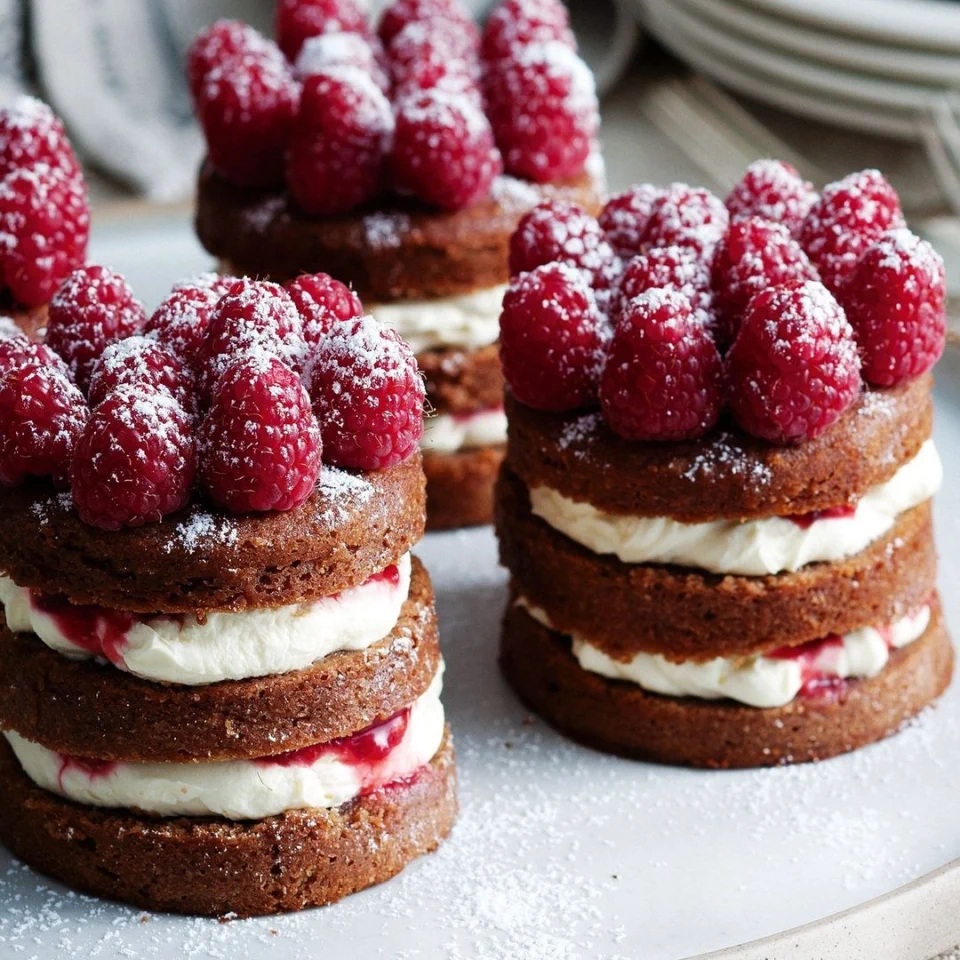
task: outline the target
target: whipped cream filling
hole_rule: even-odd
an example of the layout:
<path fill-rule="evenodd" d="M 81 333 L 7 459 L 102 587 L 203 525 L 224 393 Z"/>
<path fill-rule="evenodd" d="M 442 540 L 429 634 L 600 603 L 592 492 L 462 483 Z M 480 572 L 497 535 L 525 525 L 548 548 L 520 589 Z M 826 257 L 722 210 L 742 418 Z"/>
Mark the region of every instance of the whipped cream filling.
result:
<path fill-rule="evenodd" d="M 756 576 L 795 571 L 809 563 L 842 559 L 858 553 L 892 527 L 898 515 L 934 496 L 942 482 L 943 468 L 932 440 L 926 441 L 912 460 L 901 466 L 891 479 L 867 491 L 848 515 L 825 515 L 794 519 L 775 517 L 744 521 L 724 520 L 688 524 L 666 517 L 642 517 L 609 513 L 583 502 L 571 500 L 553 488 L 541 486 L 530 489 L 532 511 L 557 530 L 597 554 L 613 554 L 624 563 L 662 563 L 703 569 L 714 573 Z"/>
<path fill-rule="evenodd" d="M 478 411 L 468 414 L 439 414 L 426 419 L 421 446 L 423 450 L 439 453 L 451 453 L 456 451 L 505 444 L 507 436 L 507 420 L 504 410 L 500 408 Z"/>
<path fill-rule="evenodd" d="M 495 343 L 499 336 L 499 323 L 502 301 L 507 285 L 491 287 L 445 298 L 425 300 L 410 300 L 368 305 L 366 310 L 380 321 L 396 330 L 417 354 L 433 348 L 456 347 L 473 350 Z"/>
<path fill-rule="evenodd" d="M 803 692 L 814 692 L 829 686 L 830 681 L 875 677 L 887 664 L 891 652 L 920 639 L 930 622 L 930 608 L 924 606 L 888 626 L 860 628 L 842 636 L 832 637 L 791 648 L 782 648 L 774 653 L 742 659 L 715 658 L 711 660 L 674 662 L 658 654 L 639 653 L 627 661 L 615 660 L 579 635 L 571 634 L 573 653 L 582 668 L 608 678 L 630 682 L 650 692 L 668 696 L 707 699 L 729 699 L 758 708 L 772 708 L 787 705 Z M 515 602 L 536 621 L 553 630 L 547 612 L 520 598 Z"/>
<path fill-rule="evenodd" d="M 69 605 L 61 598 L 49 598 L 17 585 L 8 577 L 0 577 L 0 599 L 9 629 L 35 633 L 43 643 L 64 656 L 77 659 L 100 657 L 122 669 L 149 680 L 191 685 L 280 674 L 302 669 L 334 652 L 364 650 L 393 631 L 409 592 L 411 563 L 408 553 L 392 566 L 358 586 L 329 597 L 304 603 L 236 612 L 207 613 L 202 620 L 192 615 L 143 617 L 132 613 Z"/>
<path fill-rule="evenodd" d="M 379 724 L 345 739 L 263 759 L 201 763 L 139 763 L 88 761 L 59 754 L 10 731 L 3 733 L 28 777 L 40 787 L 83 805 L 132 809 L 160 816 L 220 816 L 233 820 L 260 819 L 296 809 L 331 808 L 413 775 L 431 760 L 444 739 L 444 712 L 441 700 L 442 666 L 427 691 L 412 706 Z"/>

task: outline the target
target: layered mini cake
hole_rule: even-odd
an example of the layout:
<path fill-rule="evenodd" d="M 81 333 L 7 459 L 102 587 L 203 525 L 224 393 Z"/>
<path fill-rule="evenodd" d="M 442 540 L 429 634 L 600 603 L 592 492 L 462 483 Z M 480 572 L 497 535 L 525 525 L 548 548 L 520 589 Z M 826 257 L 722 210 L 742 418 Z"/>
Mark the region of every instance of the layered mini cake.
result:
<path fill-rule="evenodd" d="M 0 752 L 0 840 L 28 864 L 81 890 L 150 908 L 205 915 L 258 915 L 326 904 L 393 876 L 414 858 L 435 848 L 453 827 L 457 806 L 453 750 L 440 699 L 443 668 L 430 578 L 411 551 L 425 527 L 425 484 L 419 451 L 424 393 L 413 355 L 396 334 L 364 315 L 322 334 L 280 286 L 209 275 L 178 285 L 149 321 L 121 277 L 93 265 L 73 274 L 54 300 L 48 337 L 62 352 L 22 339 L 9 342 L 0 387 L 0 571 L 0 725 L 5 739 Z"/>
<path fill-rule="evenodd" d="M 931 247 L 905 229 L 895 192 L 875 170 L 852 175 L 817 194 L 787 165 L 764 160 L 752 166 L 726 203 L 684 185 L 637 187 L 612 200 L 598 224 L 574 223 L 607 266 L 602 272 L 553 242 L 570 230 L 565 210 L 546 207 L 532 215 L 549 230 L 522 223 L 512 243 L 523 268 L 506 295 L 500 324 L 510 438 L 497 490 L 497 534 L 512 581 L 500 648 L 502 670 L 523 701 L 558 729 L 585 744 L 625 756 L 706 767 L 744 767 L 824 759 L 888 736 L 937 698 L 950 682 L 954 655 L 939 604 L 930 500 L 943 479 L 932 431 L 931 375 L 945 340 L 943 263 Z"/>
<path fill-rule="evenodd" d="M 428 527 L 439 529 L 491 522 L 493 484 L 503 453 L 506 429 L 496 342 L 501 301 L 508 279 L 508 241 L 521 216 L 545 199 L 563 200 L 596 214 L 603 188 L 602 165 L 594 141 L 599 119 L 591 75 L 576 53 L 564 6 L 556 0 L 507 0 L 492 15 L 482 36 L 456 0 L 398 0 L 385 11 L 375 34 L 352 0 L 279 3 L 276 30 L 279 47 L 242 24 L 220 21 L 197 38 L 187 66 L 209 153 L 199 177 L 196 223 L 199 239 L 229 273 L 268 277 L 284 283 L 321 269 L 352 289 L 373 315 L 399 332 L 413 347 L 425 377 L 431 410 L 424 437 L 424 466 L 428 483 Z"/>

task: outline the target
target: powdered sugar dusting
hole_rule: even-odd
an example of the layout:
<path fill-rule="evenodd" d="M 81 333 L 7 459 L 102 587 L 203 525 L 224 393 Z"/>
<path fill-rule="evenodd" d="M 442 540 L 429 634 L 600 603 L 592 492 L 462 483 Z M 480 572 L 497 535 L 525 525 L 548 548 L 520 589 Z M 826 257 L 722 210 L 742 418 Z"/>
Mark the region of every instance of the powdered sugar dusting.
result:
<path fill-rule="evenodd" d="M 217 516 L 199 509 L 193 509 L 188 517 L 178 523 L 174 529 L 171 539 L 167 541 L 163 548 L 167 554 L 176 550 L 191 553 L 202 551 L 216 545 L 231 546 L 238 540 L 238 530 L 235 523 L 229 518 L 221 515 Z"/>

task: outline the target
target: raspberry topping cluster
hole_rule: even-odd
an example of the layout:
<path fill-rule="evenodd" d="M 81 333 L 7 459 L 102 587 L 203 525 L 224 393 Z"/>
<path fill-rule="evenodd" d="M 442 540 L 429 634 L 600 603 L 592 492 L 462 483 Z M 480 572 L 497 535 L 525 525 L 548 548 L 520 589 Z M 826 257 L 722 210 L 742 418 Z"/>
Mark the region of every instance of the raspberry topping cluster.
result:
<path fill-rule="evenodd" d="M 459 210 L 487 197 L 494 178 L 503 172 L 542 183 L 582 173 L 598 131 L 599 117 L 592 75 L 579 57 L 562 0 L 505 0 L 491 15 L 482 34 L 458 0 L 396 0 L 384 11 L 375 32 L 354 0 L 281 0 L 276 9 L 275 43 L 237 21 L 219 20 L 197 36 L 186 59 L 188 80 L 207 143 L 209 164 L 226 180 L 248 187 L 286 186 L 299 207 L 312 216 L 335 216 L 373 202 L 388 192 L 443 210 Z"/>
<path fill-rule="evenodd" d="M 84 262 L 89 234 L 89 210 L 86 188 L 80 168 L 62 124 L 47 105 L 31 97 L 22 96 L 0 111 L 0 290 L 21 306 L 32 307 L 47 303 L 58 286 L 70 272 Z"/>
<path fill-rule="evenodd" d="M 304 502 L 314 490 L 323 460 L 333 465 L 358 470 L 382 470 L 415 453 L 421 436 L 425 392 L 412 351 L 397 335 L 367 315 L 353 292 L 325 274 L 299 277 L 287 285 L 206 274 L 178 284 L 149 319 L 124 279 L 103 266 L 90 265 L 70 274 L 51 300 L 46 343 L 36 343 L 15 332 L 0 341 L 0 483 L 17 486 L 29 476 L 50 477 L 57 487 L 68 489 L 82 521 L 109 531 L 154 522 L 184 507 L 198 491 L 215 504 L 235 513 L 290 510 Z"/>
<path fill-rule="evenodd" d="M 501 355 L 505 377 L 519 402 L 550 412 L 598 406 L 610 428 L 627 439 L 677 442 L 699 438 L 712 429 L 726 409 L 743 432 L 779 444 L 799 442 L 822 433 L 858 399 L 864 381 L 875 387 L 892 387 L 930 371 L 944 349 L 946 332 L 944 266 L 932 247 L 906 229 L 896 192 L 878 171 L 866 170 L 827 186 L 820 196 L 789 164 L 766 159 L 752 164 L 724 202 L 706 191 L 678 183 L 662 189 L 644 183 L 612 198 L 596 220 L 570 203 L 546 202 L 523 217 L 510 241 L 511 284 L 501 311 Z"/>

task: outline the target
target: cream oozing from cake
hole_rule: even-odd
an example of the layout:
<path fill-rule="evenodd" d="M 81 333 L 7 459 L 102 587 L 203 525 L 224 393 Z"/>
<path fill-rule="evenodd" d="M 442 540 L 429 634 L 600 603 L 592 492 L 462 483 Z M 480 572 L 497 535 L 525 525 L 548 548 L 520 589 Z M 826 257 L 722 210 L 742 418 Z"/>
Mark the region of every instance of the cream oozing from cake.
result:
<path fill-rule="evenodd" d="M 791 703 L 805 688 L 813 692 L 820 686 L 833 680 L 862 679 L 877 676 L 887 664 L 891 651 L 904 647 L 920 638 L 930 623 L 930 607 L 924 606 L 887 626 L 861 628 L 846 634 L 791 648 L 782 648 L 775 653 L 741 659 L 717 658 L 705 661 L 672 661 L 659 654 L 639 653 L 627 661 L 615 660 L 579 634 L 571 634 L 572 652 L 583 669 L 613 679 L 633 683 L 647 691 L 668 696 L 707 699 L 730 699 L 756 708 L 775 708 Z M 547 612 L 521 598 L 516 601 L 534 620 L 554 630 Z"/>
<path fill-rule="evenodd" d="M 507 435 L 507 421 L 504 409 L 500 408 L 476 411 L 468 414 L 439 414 L 426 419 L 421 446 L 423 450 L 438 453 L 449 453 L 464 450 L 505 444 Z"/>
<path fill-rule="evenodd" d="M 644 517 L 614 514 L 568 498 L 551 487 L 539 486 L 530 490 L 532 512 L 557 530 L 597 554 L 612 554 L 625 563 L 661 563 L 703 569 L 713 573 L 758 576 L 797 570 L 809 563 L 838 560 L 854 555 L 891 529 L 899 515 L 933 497 L 942 483 L 943 468 L 932 440 L 926 441 L 914 458 L 902 466 L 889 480 L 868 490 L 848 515 L 829 515 L 794 518 L 772 517 L 746 521 L 724 520 L 688 524 L 666 517 Z"/>
<path fill-rule="evenodd" d="M 499 322 L 502 300 L 508 285 L 499 285 L 445 298 L 421 300 L 409 300 L 367 305 L 367 311 L 383 323 L 395 329 L 417 354 L 433 348 L 455 347 L 473 350 L 495 343 L 499 336 Z"/>
<path fill-rule="evenodd" d="M 234 820 L 259 819 L 296 809 L 332 808 L 391 783 L 407 779 L 432 760 L 444 736 L 444 712 L 440 697 L 442 682 L 442 666 L 427 691 L 408 708 L 354 736 L 271 757 L 237 761 L 186 763 L 141 763 L 90 761 L 63 755 L 8 731 L 3 733 L 28 777 L 38 786 L 78 803 L 91 806 L 132 809 L 159 816 L 219 816 Z"/>
<path fill-rule="evenodd" d="M 0 577 L 0 600 L 10 630 L 35 633 L 43 643 L 64 656 L 77 659 L 101 657 L 120 668 L 148 680 L 191 685 L 281 674 L 303 669 L 334 652 L 364 650 L 393 631 L 409 593 L 412 561 L 407 553 L 397 563 L 359 585 L 330 597 L 302 603 L 236 612 L 212 612 L 199 619 L 193 615 L 144 616 L 99 608 L 70 606 L 60 598 L 45 597 L 15 584 L 9 577 Z"/>

